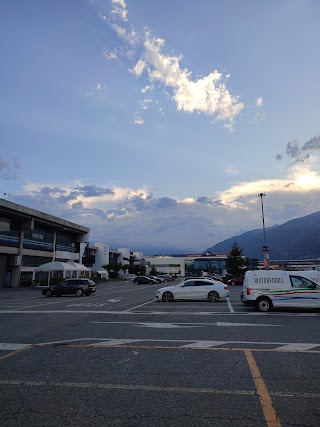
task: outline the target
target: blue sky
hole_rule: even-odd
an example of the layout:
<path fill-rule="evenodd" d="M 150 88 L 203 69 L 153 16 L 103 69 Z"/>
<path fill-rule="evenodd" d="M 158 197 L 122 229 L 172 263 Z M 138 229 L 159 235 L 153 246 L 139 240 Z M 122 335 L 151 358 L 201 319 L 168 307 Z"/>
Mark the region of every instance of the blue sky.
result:
<path fill-rule="evenodd" d="M 127 247 L 147 253 L 201 251 L 222 240 L 262 226 L 259 192 L 264 192 L 265 226 L 278 224 L 319 210 L 320 98 L 320 26 L 320 2 L 316 0 L 168 0 L 67 0 L 3 0 L 0 5 L 0 91 L 0 169 L 1 197 L 90 227 L 92 240 L 107 242 L 112 248 Z"/>

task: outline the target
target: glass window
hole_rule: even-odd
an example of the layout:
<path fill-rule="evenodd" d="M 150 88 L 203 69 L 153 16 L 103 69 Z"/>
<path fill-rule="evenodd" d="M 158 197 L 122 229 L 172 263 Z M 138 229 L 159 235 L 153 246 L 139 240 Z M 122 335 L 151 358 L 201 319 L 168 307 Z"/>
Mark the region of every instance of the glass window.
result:
<path fill-rule="evenodd" d="M 293 287 L 298 288 L 315 288 L 317 287 L 316 283 L 315 283 L 308 279 L 304 277 L 296 276 L 290 276 L 291 283 Z"/>
<path fill-rule="evenodd" d="M 190 280 L 184 283 L 184 287 L 186 287 L 195 286 L 195 282 L 192 280 Z"/>

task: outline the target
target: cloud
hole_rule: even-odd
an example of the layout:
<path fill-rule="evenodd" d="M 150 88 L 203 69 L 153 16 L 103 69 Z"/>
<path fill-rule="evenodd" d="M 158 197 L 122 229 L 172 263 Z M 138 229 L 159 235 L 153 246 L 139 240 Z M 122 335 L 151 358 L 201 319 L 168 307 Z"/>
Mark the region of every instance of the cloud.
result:
<path fill-rule="evenodd" d="M 144 120 L 142 118 L 138 117 L 136 118 L 135 118 L 133 123 L 137 125 L 142 125 L 144 124 Z"/>
<path fill-rule="evenodd" d="M 105 83 L 102 83 L 98 82 L 95 87 L 86 93 L 87 96 L 92 96 L 96 93 L 104 93 L 104 95 L 107 91 L 107 87 Z"/>
<path fill-rule="evenodd" d="M 286 148 L 285 152 L 288 157 L 292 159 L 291 165 L 295 165 L 301 163 L 315 162 L 318 161 L 318 155 L 320 151 L 320 136 L 315 136 L 309 140 L 301 146 L 299 144 L 297 140 L 292 140 L 288 142 Z"/>
<path fill-rule="evenodd" d="M 118 53 L 116 49 L 111 50 L 109 51 L 105 49 L 104 49 L 102 53 L 104 57 L 108 60 L 118 60 Z"/>
<path fill-rule="evenodd" d="M 101 18 L 108 22 L 117 35 L 127 45 L 127 52 L 130 52 L 129 58 L 133 58 L 139 49 L 140 53 L 138 60 L 128 71 L 140 79 L 145 74 L 150 82 L 144 88 L 159 84 L 165 91 L 170 90 L 170 99 L 175 102 L 177 110 L 192 113 L 201 113 L 213 117 L 212 125 L 219 121 L 227 122 L 225 127 L 232 131 L 234 122 L 236 118 L 244 108 L 244 104 L 239 100 L 239 96 L 231 95 L 226 84 L 229 75 L 224 76 L 216 70 L 203 77 L 193 79 L 190 71 L 180 65 L 184 56 L 171 56 L 164 53 L 165 41 L 160 38 L 153 38 L 149 30 L 145 30 L 139 34 L 134 27 L 119 25 L 116 18 L 121 18 L 124 24 L 128 24 L 126 4 L 124 1 L 114 0 L 111 12 L 113 21 L 100 14 Z M 257 102 L 262 102 L 262 98 L 258 98 Z"/>
<path fill-rule="evenodd" d="M 21 167 L 18 160 L 15 157 L 12 161 L 8 161 L 1 157 L 1 154 L 0 156 L 0 178 L 7 181 L 15 180 L 19 171 Z"/>
<path fill-rule="evenodd" d="M 276 156 L 276 160 L 282 160 L 283 158 L 284 157 L 280 154 L 277 154 Z"/>
<path fill-rule="evenodd" d="M 236 175 L 238 173 L 236 169 L 235 168 L 231 166 L 228 166 L 224 169 L 227 174 L 232 175 Z"/>
<path fill-rule="evenodd" d="M 106 185 L 92 185 L 81 182 L 72 183 L 68 185 L 44 184 L 29 183 L 18 195 L 10 196 L 10 200 L 91 228 L 91 241 L 106 241 L 112 248 L 129 247 L 134 250 L 143 250 L 150 254 L 172 251 L 188 252 L 201 251 L 220 241 L 256 228 L 261 228 L 261 209 L 259 195 L 262 191 L 266 196 L 264 201 L 266 226 L 283 223 L 291 219 L 303 216 L 319 210 L 320 186 L 320 175 L 318 168 L 312 169 L 313 162 L 296 164 L 286 170 L 282 179 L 268 179 L 245 182 L 240 181 L 225 190 L 209 195 L 190 196 L 180 199 L 168 195 L 157 197 L 145 188 L 129 188 Z M 307 151 L 314 152 L 320 148 L 318 138 L 312 138 L 301 147 L 293 142 L 286 146 L 290 160 L 302 154 L 306 156 Z M 7 166 L 4 161 L 0 161 L 0 169 Z"/>
<path fill-rule="evenodd" d="M 261 107 L 263 103 L 263 99 L 264 98 L 260 97 L 256 100 L 256 105 L 257 107 Z"/>
<path fill-rule="evenodd" d="M 124 0 L 112 0 L 112 3 L 113 5 L 111 13 L 118 16 L 121 20 L 125 22 L 128 21 L 127 17 L 127 13 L 126 4 Z"/>

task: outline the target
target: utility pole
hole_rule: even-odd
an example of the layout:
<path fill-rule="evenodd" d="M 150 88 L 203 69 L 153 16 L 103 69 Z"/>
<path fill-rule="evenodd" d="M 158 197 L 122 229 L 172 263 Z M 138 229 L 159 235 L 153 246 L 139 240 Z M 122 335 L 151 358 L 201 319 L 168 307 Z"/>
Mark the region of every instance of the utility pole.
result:
<path fill-rule="evenodd" d="M 264 242 L 263 251 L 264 269 L 269 269 L 269 257 L 268 248 L 266 240 L 265 223 L 264 217 L 264 213 L 263 198 L 265 195 L 265 193 L 261 193 L 257 196 L 261 198 L 262 217 L 263 227 L 263 244 Z"/>

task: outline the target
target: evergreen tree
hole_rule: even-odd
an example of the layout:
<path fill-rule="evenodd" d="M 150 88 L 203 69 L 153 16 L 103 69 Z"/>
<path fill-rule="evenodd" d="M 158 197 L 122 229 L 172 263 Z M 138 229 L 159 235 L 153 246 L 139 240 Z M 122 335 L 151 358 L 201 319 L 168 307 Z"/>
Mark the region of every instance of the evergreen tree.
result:
<path fill-rule="evenodd" d="M 155 276 L 157 276 L 157 271 L 154 265 L 153 264 L 151 271 L 150 270 L 150 275 Z"/>
<path fill-rule="evenodd" d="M 234 277 L 242 276 L 244 274 L 246 266 L 245 258 L 243 255 L 243 249 L 238 246 L 237 242 L 234 242 L 231 247 L 230 253 L 228 254 L 227 263 L 226 261 L 227 272 Z"/>

